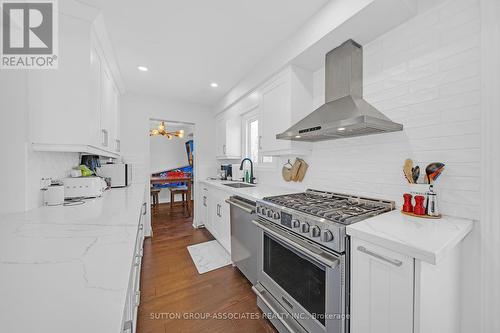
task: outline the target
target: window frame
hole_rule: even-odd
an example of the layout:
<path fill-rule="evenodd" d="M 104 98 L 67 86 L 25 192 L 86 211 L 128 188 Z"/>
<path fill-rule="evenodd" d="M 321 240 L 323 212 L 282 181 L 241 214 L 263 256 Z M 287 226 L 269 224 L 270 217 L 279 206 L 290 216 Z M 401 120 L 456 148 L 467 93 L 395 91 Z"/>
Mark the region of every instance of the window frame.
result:
<path fill-rule="evenodd" d="M 242 134 L 242 157 L 249 157 L 251 148 L 250 145 L 250 124 L 255 121 L 258 121 L 258 136 L 260 141 L 261 135 L 261 119 L 259 110 L 259 106 L 255 106 L 243 114 L 241 118 Z M 255 169 L 271 169 L 275 168 L 276 164 L 276 157 L 272 155 L 272 162 L 263 162 L 263 156 L 261 153 L 260 148 L 258 148 L 258 161 L 253 161 Z"/>

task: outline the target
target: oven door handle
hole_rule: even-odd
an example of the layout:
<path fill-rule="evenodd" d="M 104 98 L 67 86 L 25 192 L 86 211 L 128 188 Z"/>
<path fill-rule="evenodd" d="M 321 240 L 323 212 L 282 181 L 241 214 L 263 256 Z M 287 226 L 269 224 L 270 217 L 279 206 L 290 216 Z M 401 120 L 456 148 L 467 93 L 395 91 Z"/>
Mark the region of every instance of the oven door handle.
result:
<path fill-rule="evenodd" d="M 291 247 L 299 250 L 323 264 L 331 268 L 336 268 L 339 264 L 339 259 L 332 256 L 320 249 L 298 239 L 294 240 L 284 233 L 274 228 L 272 229 L 264 223 L 255 219 L 251 222 L 261 229 L 268 233 L 272 235 L 286 244 Z"/>

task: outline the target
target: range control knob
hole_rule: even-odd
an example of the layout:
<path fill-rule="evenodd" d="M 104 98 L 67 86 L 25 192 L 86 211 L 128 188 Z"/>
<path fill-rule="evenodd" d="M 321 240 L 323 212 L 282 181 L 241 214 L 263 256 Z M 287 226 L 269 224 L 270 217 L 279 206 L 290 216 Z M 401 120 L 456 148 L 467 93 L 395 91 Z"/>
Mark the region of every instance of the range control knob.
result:
<path fill-rule="evenodd" d="M 261 208 L 261 213 L 262 215 L 266 215 L 266 213 L 267 209 L 264 207 Z"/>
<path fill-rule="evenodd" d="M 272 218 L 273 216 L 273 212 L 270 208 L 267 212 L 267 217 Z"/>
<path fill-rule="evenodd" d="M 273 214 L 273 218 L 276 219 L 280 219 L 281 216 L 279 212 L 276 212 Z"/>
<path fill-rule="evenodd" d="M 259 215 L 261 212 L 261 207 L 259 206 L 257 206 L 256 210 Z"/>
<path fill-rule="evenodd" d="M 331 231 L 327 230 L 323 230 L 321 233 L 321 241 L 324 242 L 329 242 L 333 241 L 334 237 Z"/>
<path fill-rule="evenodd" d="M 308 233 L 310 228 L 310 227 L 309 223 L 305 222 L 300 222 L 300 232 L 303 233 Z"/>
<path fill-rule="evenodd" d="M 310 230 L 310 233 L 311 237 L 319 237 L 321 233 L 321 229 L 317 226 L 312 226 Z"/>
<path fill-rule="evenodd" d="M 296 229 L 300 227 L 300 223 L 299 220 L 295 219 L 292 219 L 291 223 L 291 227 L 295 229 Z"/>

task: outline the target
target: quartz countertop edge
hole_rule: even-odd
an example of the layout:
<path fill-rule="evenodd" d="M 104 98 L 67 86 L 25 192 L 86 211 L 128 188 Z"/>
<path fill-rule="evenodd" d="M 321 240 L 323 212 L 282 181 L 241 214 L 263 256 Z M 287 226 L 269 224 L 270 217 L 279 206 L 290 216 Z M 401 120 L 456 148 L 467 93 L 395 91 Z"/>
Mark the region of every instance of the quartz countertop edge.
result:
<path fill-rule="evenodd" d="M 261 184 L 257 184 L 253 187 L 235 188 L 223 185 L 226 184 L 239 183 L 235 181 L 209 180 L 199 180 L 198 182 L 211 186 L 218 188 L 232 194 L 237 195 L 244 198 L 252 201 L 259 200 L 265 197 L 279 195 L 301 192 L 301 190 L 293 189 L 282 187 L 276 186 L 272 186 Z"/>
<path fill-rule="evenodd" d="M 438 264 L 441 260 L 461 242 L 473 228 L 473 220 L 444 216 L 440 219 L 427 219 L 407 216 L 396 210 L 394 210 L 347 226 L 346 233 L 351 236 L 417 259 L 434 265 Z"/>
<path fill-rule="evenodd" d="M 138 226 L 146 183 L 105 191 L 102 197 L 88 200 L 83 205 L 73 206 L 41 207 L 26 212 L 4 215 L 0 215 L 0 292 L 2 299 L 0 306 L 0 320 L 3 330 L 11 333 L 32 332 L 77 333 L 90 332 L 99 333 L 120 332 L 134 254 Z"/>

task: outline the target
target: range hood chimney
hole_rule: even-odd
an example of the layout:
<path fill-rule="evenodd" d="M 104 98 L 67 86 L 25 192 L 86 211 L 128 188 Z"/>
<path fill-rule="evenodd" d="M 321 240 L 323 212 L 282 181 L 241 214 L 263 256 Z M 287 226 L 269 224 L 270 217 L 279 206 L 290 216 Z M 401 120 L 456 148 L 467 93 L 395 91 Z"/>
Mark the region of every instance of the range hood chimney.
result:
<path fill-rule="evenodd" d="M 383 114 L 363 99 L 362 93 L 363 58 L 361 45 L 352 40 L 348 40 L 338 47 L 327 53 L 325 65 L 325 104 L 317 109 L 284 132 L 276 135 L 277 139 L 301 141 L 321 141 L 397 131 L 403 130 L 403 125 L 393 122 Z"/>

